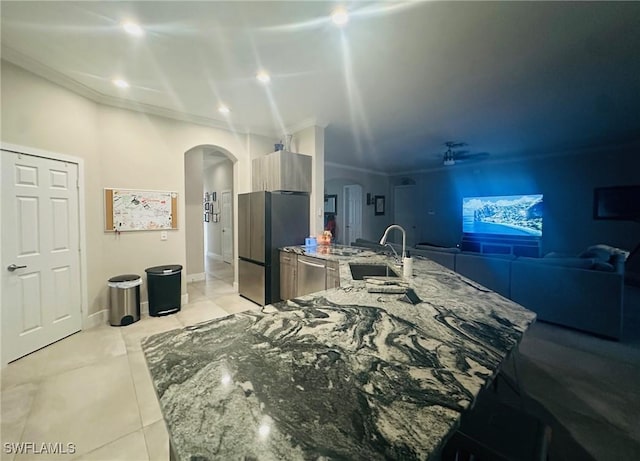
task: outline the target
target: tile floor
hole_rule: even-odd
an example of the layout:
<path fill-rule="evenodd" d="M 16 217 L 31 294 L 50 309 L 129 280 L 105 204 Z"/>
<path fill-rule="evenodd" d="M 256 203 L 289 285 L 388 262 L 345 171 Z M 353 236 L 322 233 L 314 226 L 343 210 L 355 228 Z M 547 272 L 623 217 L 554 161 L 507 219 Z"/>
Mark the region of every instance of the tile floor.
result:
<path fill-rule="evenodd" d="M 188 284 L 189 302 L 178 314 L 155 318 L 146 317 L 131 326 L 116 328 L 105 325 L 78 333 L 10 364 L 2 373 L 2 397 L 1 418 L 2 460 L 123 460 L 127 461 L 168 460 L 168 437 L 139 342 L 148 335 L 259 307 L 237 295 L 232 286 L 233 276 L 231 266 L 210 260 L 206 281 Z M 520 380 L 533 403 L 552 415 L 562 425 L 561 430 L 577 444 L 565 446 L 555 453 L 551 461 L 596 460 L 640 460 L 640 290 L 634 290 L 627 295 L 625 325 L 629 334 L 620 342 L 606 340 L 539 322 L 530 329 L 522 342 L 518 364 Z M 75 455 L 37 456 L 6 454 L 4 443 L 14 441 L 76 443 Z"/>
<path fill-rule="evenodd" d="M 149 335 L 259 307 L 239 296 L 232 286 L 233 278 L 232 265 L 209 260 L 206 280 L 188 284 L 189 302 L 178 313 L 163 317 L 143 317 L 140 321 L 125 327 L 102 326 L 80 332 L 14 362 L 2 371 L 1 426 L 1 460 L 91 460 L 168 461 L 168 437 L 157 399 L 140 345 L 140 340 Z M 77 449 L 74 454 L 60 455 L 8 454 L 4 443 L 17 441 L 74 443 Z"/>
<path fill-rule="evenodd" d="M 640 460 L 640 288 L 626 286 L 625 293 L 623 340 L 617 342 L 540 322 L 534 324 L 524 337 L 519 349 L 518 369 L 522 386 L 535 405 L 539 405 L 560 424 L 560 432 L 565 432 L 579 445 L 572 448 L 566 445 L 552 457 L 551 461 L 628 460 Z"/>

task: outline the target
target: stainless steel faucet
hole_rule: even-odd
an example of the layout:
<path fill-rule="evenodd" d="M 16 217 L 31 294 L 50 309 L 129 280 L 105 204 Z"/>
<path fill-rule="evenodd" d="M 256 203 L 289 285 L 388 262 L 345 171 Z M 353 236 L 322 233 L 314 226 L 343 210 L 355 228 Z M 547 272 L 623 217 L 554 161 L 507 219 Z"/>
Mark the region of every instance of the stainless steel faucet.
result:
<path fill-rule="evenodd" d="M 384 245 L 389 247 L 392 251 L 394 255 L 394 260 L 398 265 L 402 265 L 402 258 L 400 257 L 399 256 L 394 247 L 389 243 L 385 243 Z"/>
<path fill-rule="evenodd" d="M 406 255 L 406 232 L 401 226 L 396 224 L 391 224 L 393 225 L 388 226 L 385 231 L 379 243 L 385 246 L 388 235 L 391 230 L 395 228 L 399 229 L 402 233 L 402 253 L 400 259 L 399 264 L 402 265 L 402 260 Z"/>

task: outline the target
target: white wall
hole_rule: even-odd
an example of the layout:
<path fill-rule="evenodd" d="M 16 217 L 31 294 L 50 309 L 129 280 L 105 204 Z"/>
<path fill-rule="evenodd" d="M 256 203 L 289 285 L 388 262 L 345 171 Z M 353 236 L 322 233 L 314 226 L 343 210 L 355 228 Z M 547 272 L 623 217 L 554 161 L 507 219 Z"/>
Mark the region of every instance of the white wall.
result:
<path fill-rule="evenodd" d="M 205 273 L 204 260 L 204 249 L 203 214 L 203 192 L 204 188 L 203 181 L 203 148 L 197 147 L 187 152 L 184 157 L 185 171 L 185 177 L 189 179 L 185 183 L 185 232 L 187 245 L 186 246 L 186 265 L 184 272 L 188 281 L 192 280 L 193 276 L 198 276 Z"/>
<path fill-rule="evenodd" d="M 312 192 L 310 195 L 310 231 L 311 235 L 317 235 L 322 232 L 324 225 L 323 217 L 324 201 L 324 128 L 317 126 L 311 126 L 293 134 L 291 151 L 312 156 Z"/>
<path fill-rule="evenodd" d="M 338 233 L 342 235 L 344 227 L 344 215 L 341 211 L 343 200 L 343 189 L 345 185 L 357 184 L 361 185 L 363 190 L 362 203 L 363 214 L 362 219 L 362 238 L 370 240 L 379 240 L 387 226 L 393 222 L 393 210 L 388 176 L 381 174 L 361 169 L 340 166 L 335 164 L 326 164 L 324 170 L 325 194 L 337 194 L 338 212 L 336 218 Z M 382 195 L 386 198 L 385 203 L 386 207 L 385 215 L 375 217 L 373 205 L 366 206 L 366 193 L 370 193 L 372 197 L 376 195 Z M 349 245 L 352 242 L 340 242 Z"/>
<path fill-rule="evenodd" d="M 1 93 L 2 141 L 79 157 L 85 160 L 86 188 L 87 248 L 89 315 L 108 307 L 106 282 L 113 274 L 136 273 L 144 275 L 144 268 L 162 264 L 186 264 L 185 205 L 185 180 L 184 153 L 196 146 L 217 146 L 238 160 L 234 165 L 235 194 L 250 191 L 250 154 L 272 148 L 273 140 L 260 136 L 235 134 L 228 131 L 97 104 L 3 60 L 1 66 Z M 104 187 L 178 191 L 178 230 L 170 231 L 168 241 L 161 242 L 158 231 L 124 233 L 118 238 L 104 231 L 103 191 Z M 237 233 L 234 237 L 235 254 L 237 254 Z M 186 294 L 186 282 L 184 276 L 182 291 Z M 142 287 L 143 300 L 146 300 L 146 288 Z"/>
<path fill-rule="evenodd" d="M 35 76 L 12 65 L 1 61 L 0 95 L 1 99 L 2 141 L 80 157 L 85 161 L 85 181 L 87 185 L 100 184 L 100 164 L 96 120 L 98 108 L 96 104 Z M 102 257 L 101 238 L 104 225 L 102 188 L 86 192 L 87 247 L 86 251 L 87 261 L 89 313 L 99 311 L 104 304 L 100 298 L 100 293 L 108 278 L 102 277 Z"/>

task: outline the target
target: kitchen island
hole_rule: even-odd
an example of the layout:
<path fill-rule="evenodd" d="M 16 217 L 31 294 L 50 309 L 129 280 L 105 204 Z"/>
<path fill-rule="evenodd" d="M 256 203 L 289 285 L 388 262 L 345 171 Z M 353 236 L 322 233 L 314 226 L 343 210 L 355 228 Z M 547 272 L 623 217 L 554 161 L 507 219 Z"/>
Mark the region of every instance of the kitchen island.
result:
<path fill-rule="evenodd" d="M 535 318 L 535 314 L 479 285 L 427 259 L 415 258 L 413 277 L 405 281 L 424 302 L 414 305 L 400 300 L 402 294 L 370 293 L 364 281 L 352 280 L 348 262 L 369 264 L 392 263 L 392 258 L 369 251 L 353 252 L 335 247 L 335 251 L 315 252 L 316 256 L 340 261 L 340 287 L 189 327 L 152 336 L 142 343 L 170 436 L 173 459 L 202 460 L 404 459 L 435 459 L 449 436 L 456 430 L 461 413 L 471 408 L 480 390 L 488 385 Z M 287 251 L 308 253 L 304 247 L 289 247 Z"/>

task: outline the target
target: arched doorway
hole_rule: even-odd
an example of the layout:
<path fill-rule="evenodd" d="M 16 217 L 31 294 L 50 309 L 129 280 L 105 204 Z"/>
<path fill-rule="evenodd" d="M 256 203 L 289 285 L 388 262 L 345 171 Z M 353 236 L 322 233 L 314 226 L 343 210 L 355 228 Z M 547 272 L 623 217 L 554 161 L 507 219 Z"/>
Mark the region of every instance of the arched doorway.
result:
<path fill-rule="evenodd" d="M 235 187 L 233 170 L 236 158 L 225 149 L 214 145 L 200 145 L 192 148 L 185 152 L 185 229 L 186 261 L 185 275 L 187 283 L 204 280 L 209 276 L 213 276 L 233 285 L 234 281 L 234 267 L 233 240 L 234 228 L 233 205 Z"/>

